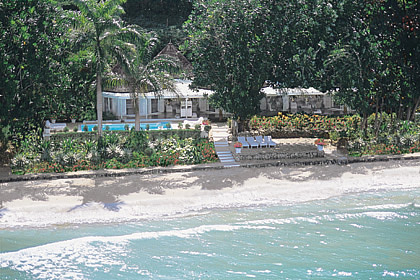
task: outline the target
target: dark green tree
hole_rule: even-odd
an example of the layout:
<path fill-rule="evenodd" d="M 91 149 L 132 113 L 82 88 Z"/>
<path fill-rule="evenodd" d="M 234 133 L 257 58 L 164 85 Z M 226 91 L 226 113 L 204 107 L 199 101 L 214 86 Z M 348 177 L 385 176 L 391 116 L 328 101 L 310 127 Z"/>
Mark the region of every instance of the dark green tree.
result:
<path fill-rule="evenodd" d="M 342 102 L 348 104 L 366 117 L 371 113 L 392 112 L 398 113 L 399 118 L 413 119 L 414 113 L 420 104 L 420 96 L 418 86 L 418 79 L 414 78 L 419 76 L 419 45 L 418 30 L 419 26 L 418 15 L 419 7 L 417 1 L 400 1 L 396 0 L 378 1 L 373 0 L 360 2 L 344 1 L 337 20 L 337 27 L 334 31 L 335 39 L 333 45 L 333 49 L 329 58 L 325 63 L 327 72 L 327 89 L 337 89 L 336 96 Z M 377 127 L 380 122 L 376 121 Z"/>
<path fill-rule="evenodd" d="M 54 96 L 59 95 L 62 88 L 60 76 L 61 63 L 65 48 L 65 40 L 62 36 L 65 31 L 60 9 L 55 6 L 53 2 L 48 0 L 44 1 L 37 0 L 29 1 L 17 0 L 19 1 L 0 1 L 0 59 L 1 63 L 0 72 L 0 127 L 10 127 L 13 134 L 29 132 L 34 127 L 40 127 L 43 121 L 51 111 L 50 105 L 54 100 Z"/>
<path fill-rule="evenodd" d="M 194 69 L 194 83 L 199 86 L 207 86 L 214 90 L 211 101 L 215 107 L 219 107 L 233 114 L 235 118 L 242 121 L 259 112 L 259 103 L 263 95 L 260 91 L 270 71 L 269 55 L 264 38 L 265 25 L 267 21 L 268 11 L 261 4 L 259 0 L 209 1 L 200 0 L 194 2 L 194 7 L 191 15 L 184 28 L 188 35 L 188 40 L 186 46 L 191 55 Z"/>

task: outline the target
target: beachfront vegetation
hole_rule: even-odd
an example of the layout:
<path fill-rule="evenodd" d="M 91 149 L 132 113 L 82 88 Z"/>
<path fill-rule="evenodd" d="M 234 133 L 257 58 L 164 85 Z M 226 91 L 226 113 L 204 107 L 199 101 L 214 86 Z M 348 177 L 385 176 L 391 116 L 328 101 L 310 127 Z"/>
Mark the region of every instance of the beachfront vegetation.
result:
<path fill-rule="evenodd" d="M 0 115 L 0 160 L 7 159 L 6 150 L 14 154 L 30 134 L 41 135 L 40 128 L 44 127 L 45 121 L 54 117 L 63 122 L 74 117 L 78 119 L 102 119 L 101 78 L 111 73 L 112 66 L 130 56 L 133 50 L 141 50 L 147 36 L 142 29 L 129 24 L 136 23 L 149 30 L 156 30 L 160 37 L 159 47 L 150 56 L 171 40 L 182 46 L 185 54 L 193 63 L 194 84 L 214 89 L 213 105 L 233 114 L 243 124 L 259 111 L 260 89 L 264 83 L 281 88 L 309 87 L 332 92 L 338 102 L 346 104 L 357 111 L 357 128 L 329 131 L 330 139 L 346 130 L 350 150 L 360 154 L 388 151 L 403 152 L 410 151 L 408 143 L 414 143 L 405 136 L 418 132 L 414 118 L 420 103 L 420 1 L 407 0 L 361 1 L 346 0 L 342 1 L 324 0 L 307 1 L 249 0 L 164 0 L 160 1 L 132 0 L 99 1 L 91 0 L 57 1 L 53 0 L 33 0 L 29 1 L 0 1 Z M 304 117 L 296 126 L 314 132 L 325 127 L 317 127 Z M 388 129 L 397 131 L 388 138 L 383 134 Z M 182 31 L 180 26 L 189 15 Z M 375 137 L 382 140 L 374 146 Z M 96 128 L 101 133 L 102 124 Z M 146 59 L 139 64 L 147 65 Z M 390 148 L 380 145 L 395 145 Z M 23 159 L 19 151 L 17 158 Z M 337 119 L 336 128 L 341 126 Z M 125 17 L 123 7 L 128 13 Z"/>
<path fill-rule="evenodd" d="M 383 113 L 379 115 L 373 114 L 368 117 L 367 122 L 368 129 L 364 129 L 363 118 L 358 115 L 344 116 L 327 116 L 303 114 L 285 114 L 279 113 L 278 116 L 270 117 L 261 117 L 255 116 L 250 120 L 249 125 L 250 130 L 259 134 L 274 135 L 286 137 L 290 135 L 304 137 L 320 137 L 329 138 L 333 144 L 347 149 L 350 155 L 355 156 L 382 154 L 395 154 L 420 152 L 420 122 L 415 122 L 404 120 L 399 120 L 395 115 Z"/>
<path fill-rule="evenodd" d="M 412 120 L 420 102 L 420 8 L 418 1 L 400 1 L 396 0 L 374 1 L 334 1 L 328 0 L 306 1 L 246 0 L 221 1 L 212 0 L 195 0 L 191 17 L 185 24 L 185 30 L 188 34 L 185 46 L 192 56 L 196 84 L 209 86 L 216 91 L 212 99 L 215 105 L 221 107 L 241 120 L 246 119 L 258 112 L 262 85 L 266 80 L 274 86 L 283 88 L 306 87 L 314 87 L 323 91 L 331 91 L 338 101 L 348 105 L 356 110 L 364 119 L 363 123 L 366 127 L 367 117 L 373 113 L 396 113 L 398 118 Z"/>
<path fill-rule="evenodd" d="M 194 133 L 194 137 L 182 138 L 178 135 L 186 134 L 180 131 L 173 130 L 170 138 L 156 137 L 149 137 L 149 132 L 132 130 L 119 132 L 109 132 L 105 131 L 102 137 L 96 137 L 96 133 L 68 133 L 63 137 L 55 137 L 48 141 L 42 139 L 38 133 L 31 133 L 21 142 L 19 151 L 12 161 L 13 172 L 17 174 L 53 172 L 64 172 L 108 168 L 114 169 L 119 168 L 133 168 L 155 166 L 164 166 L 184 164 L 195 164 L 213 162 L 217 159 L 214 149 L 214 145 L 206 139 L 200 138 L 198 133 Z M 85 137 L 76 137 L 80 135 L 85 135 Z"/>

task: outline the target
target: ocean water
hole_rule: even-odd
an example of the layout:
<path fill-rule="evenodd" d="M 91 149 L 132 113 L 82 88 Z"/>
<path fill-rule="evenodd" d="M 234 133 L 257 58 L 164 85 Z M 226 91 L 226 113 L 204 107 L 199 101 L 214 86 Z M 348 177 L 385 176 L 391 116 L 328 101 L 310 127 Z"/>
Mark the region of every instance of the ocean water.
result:
<path fill-rule="evenodd" d="M 1 247 L 0 256 L 0 279 L 229 279 L 420 279 L 420 190 L 418 186 L 392 188 L 388 189 L 377 186 L 314 199 L 287 201 L 278 200 L 272 201 L 258 199 L 256 195 L 253 203 L 218 204 L 215 196 L 214 207 L 204 202 L 205 207 L 164 215 L 156 215 L 143 219 L 119 222 L 117 218 L 108 223 L 47 225 L 42 227 L 25 226 L 0 228 Z M 0 213 L 6 217 L 8 213 Z"/>

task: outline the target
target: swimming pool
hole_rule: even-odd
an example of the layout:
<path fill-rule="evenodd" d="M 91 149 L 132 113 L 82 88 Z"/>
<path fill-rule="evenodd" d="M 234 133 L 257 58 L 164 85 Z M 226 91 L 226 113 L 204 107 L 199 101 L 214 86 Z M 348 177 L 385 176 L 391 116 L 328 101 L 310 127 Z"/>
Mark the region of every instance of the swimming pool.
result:
<path fill-rule="evenodd" d="M 136 125 L 133 123 L 115 123 L 111 124 L 103 124 L 102 127 L 103 130 L 118 131 L 125 130 L 125 128 L 128 124 L 129 129 L 133 128 Z M 161 126 L 163 129 L 167 129 L 166 126 L 169 122 L 160 122 L 158 123 L 140 123 L 140 127 L 142 130 L 146 130 L 147 125 L 149 125 L 149 129 L 152 130 L 158 130 Z M 84 127 L 87 126 L 88 130 L 89 131 L 93 131 L 93 128 L 98 125 L 94 124 L 84 124 L 86 125 L 81 125 L 81 129 L 83 132 Z"/>

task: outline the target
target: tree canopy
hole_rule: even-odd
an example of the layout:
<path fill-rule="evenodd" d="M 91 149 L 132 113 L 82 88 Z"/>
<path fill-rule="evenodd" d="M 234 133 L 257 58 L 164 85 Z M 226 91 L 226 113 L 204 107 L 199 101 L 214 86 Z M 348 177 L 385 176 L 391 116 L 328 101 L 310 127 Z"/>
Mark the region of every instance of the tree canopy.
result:
<path fill-rule="evenodd" d="M 50 1 L 35 0 L 31 1 L 22 1 L 0 1 L 0 60 L 2 64 L 0 68 L 0 126 L 5 127 L 10 126 L 15 133 L 24 132 L 35 126 L 40 126 L 50 112 L 50 106 L 54 101 L 54 96 L 59 94 L 62 87 L 60 73 L 61 72 L 66 40 L 64 36 L 65 30 L 65 23 L 62 19 L 60 9 Z"/>
<path fill-rule="evenodd" d="M 270 68 L 267 50 L 263 36 L 264 22 L 265 24 L 268 10 L 257 0 L 209 1 L 202 1 L 194 2 L 194 8 L 189 20 L 185 24 L 185 29 L 188 33 L 188 41 L 186 47 L 190 50 L 194 69 L 194 84 L 201 86 L 209 86 L 215 91 L 211 98 L 214 105 L 234 114 L 236 118 L 245 119 L 259 112 L 259 101 L 263 96 L 260 91 L 266 79 Z"/>

